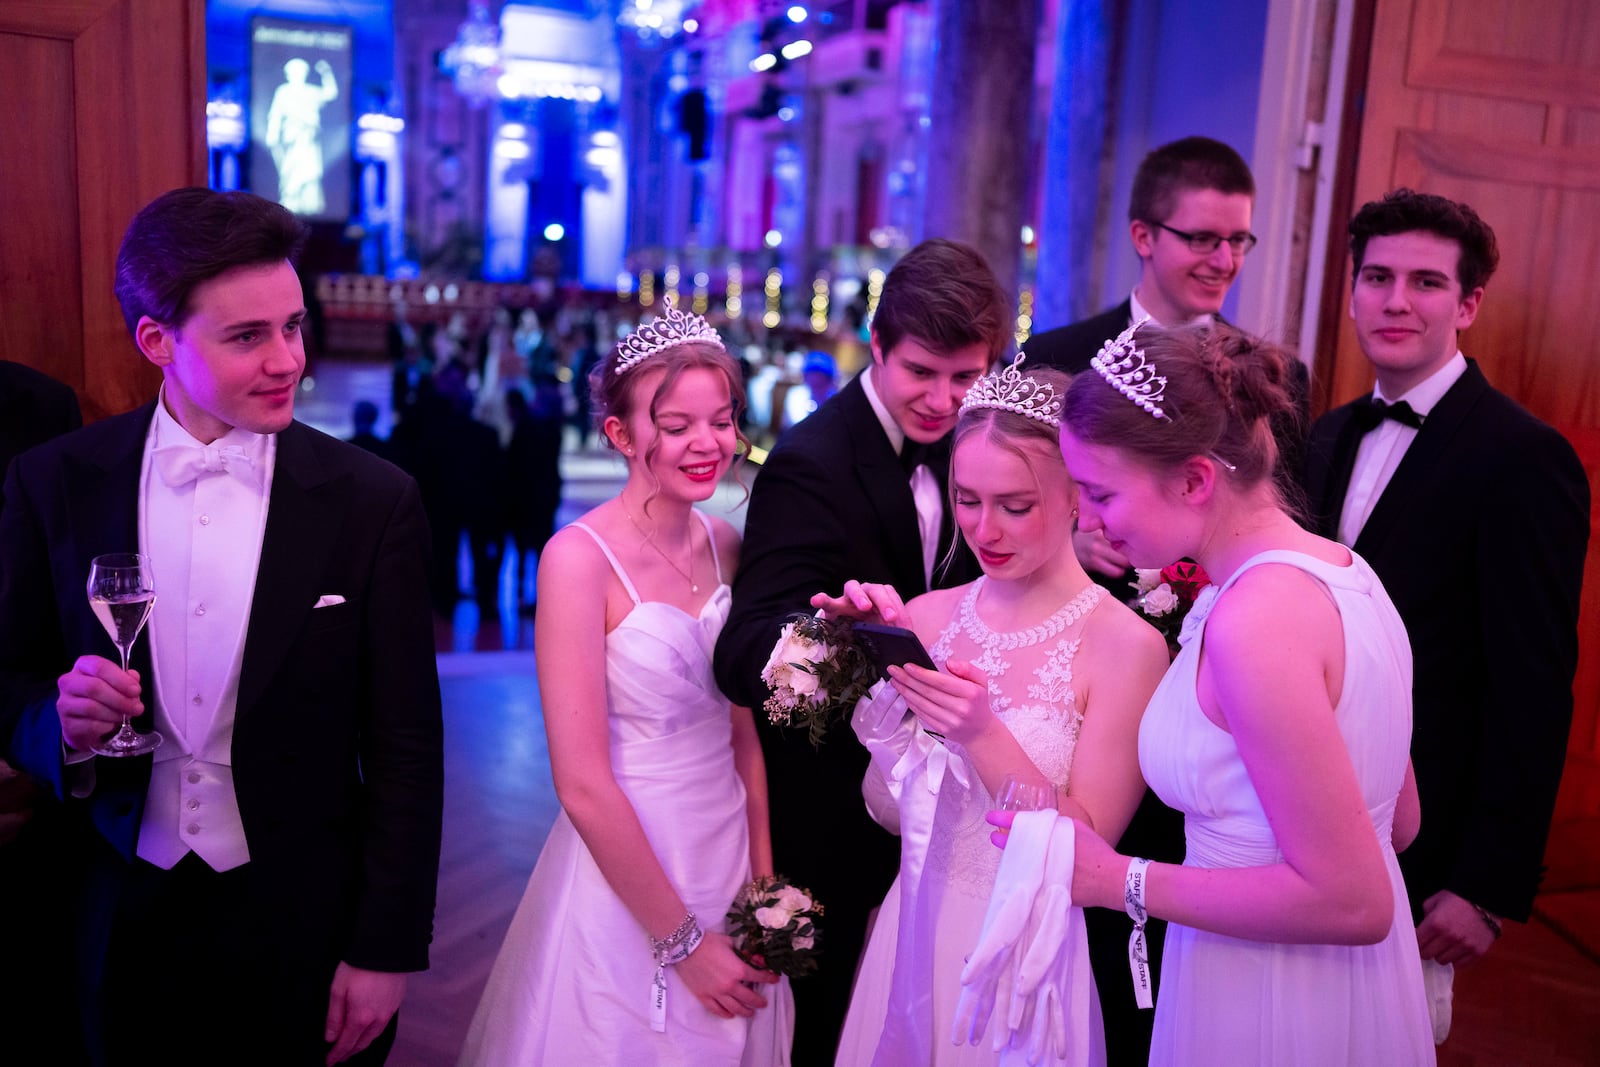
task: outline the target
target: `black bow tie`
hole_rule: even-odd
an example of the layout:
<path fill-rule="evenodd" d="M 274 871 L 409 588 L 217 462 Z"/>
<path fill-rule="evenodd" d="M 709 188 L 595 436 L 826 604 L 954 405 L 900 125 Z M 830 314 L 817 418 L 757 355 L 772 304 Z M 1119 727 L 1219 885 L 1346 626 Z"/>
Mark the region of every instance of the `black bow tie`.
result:
<path fill-rule="evenodd" d="M 1363 433 L 1373 430 L 1386 419 L 1390 419 L 1415 429 L 1420 429 L 1425 417 L 1416 412 L 1407 401 L 1402 400 L 1392 404 L 1386 402 L 1380 398 L 1370 396 L 1355 406 L 1353 417 Z"/>
<path fill-rule="evenodd" d="M 930 446 L 912 440 L 908 437 L 904 442 L 899 455 L 900 462 L 908 477 L 913 473 L 917 466 L 926 464 Z"/>

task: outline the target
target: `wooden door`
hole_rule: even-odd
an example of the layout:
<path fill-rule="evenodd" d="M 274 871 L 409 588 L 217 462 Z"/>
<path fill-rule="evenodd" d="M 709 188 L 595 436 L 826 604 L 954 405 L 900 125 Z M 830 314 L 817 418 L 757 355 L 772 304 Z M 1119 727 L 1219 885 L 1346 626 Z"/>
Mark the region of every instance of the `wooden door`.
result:
<path fill-rule="evenodd" d="M 37 368 L 75 387 L 88 420 L 128 409 L 153 397 L 160 377 L 135 351 L 112 292 L 116 250 L 124 229 L 137 209 L 164 190 L 204 183 L 206 174 L 204 0 L 7 0 L 0 4 L 0 69 L 5 72 L 6 99 L 0 109 L 0 215 L 6 230 L 0 254 L 0 291 L 5 328 L 0 330 L 0 357 Z"/>
<path fill-rule="evenodd" d="M 1593 294 L 1600 269 L 1600 5 L 1588 0 L 1375 0 L 1355 39 L 1370 29 L 1370 47 L 1357 56 L 1367 75 L 1350 79 L 1360 117 L 1351 202 L 1357 206 L 1401 185 L 1469 202 L 1496 231 L 1502 257 L 1475 324 L 1463 335 L 1462 348 L 1498 387 L 1568 435 L 1582 455 L 1596 499 L 1600 501 L 1600 303 Z M 1600 883 L 1600 633 L 1600 544 L 1592 514 L 1581 623 L 1582 647 L 1567 765 L 1549 855 L 1549 888 Z M 1371 388 L 1372 377 L 1348 321 L 1349 265 L 1347 253 L 1331 264 L 1324 306 L 1325 337 L 1338 334 L 1317 367 L 1319 396 L 1335 405 Z M 1342 221 L 1330 244 L 1345 247 Z"/>

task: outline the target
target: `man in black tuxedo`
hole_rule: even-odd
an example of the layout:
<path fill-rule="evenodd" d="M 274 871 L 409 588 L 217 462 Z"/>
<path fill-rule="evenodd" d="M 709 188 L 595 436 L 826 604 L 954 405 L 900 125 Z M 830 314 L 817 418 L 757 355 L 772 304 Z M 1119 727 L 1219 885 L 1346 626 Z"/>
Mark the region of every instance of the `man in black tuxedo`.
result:
<path fill-rule="evenodd" d="M 12 465 L 0 527 L 0 738 L 18 764 L 47 782 L 95 827 L 77 933 L 84 1029 L 96 1063 L 382 1063 L 409 971 L 426 968 L 434 905 L 442 800 L 441 718 L 426 581 L 427 530 L 414 482 L 391 465 L 293 421 L 293 405 L 304 363 L 302 290 L 291 263 L 304 229 L 284 208 L 256 196 L 192 188 L 163 194 L 134 217 L 118 254 L 116 291 L 135 343 L 165 378 L 156 401 L 30 451 Z M 129 672 L 107 657 L 112 647 L 85 599 L 85 579 L 95 555 L 136 549 L 150 556 L 158 597 Z M 165 738 L 152 756 L 93 759 L 89 750 L 127 715 Z"/>
<path fill-rule="evenodd" d="M 1501 919 L 1527 920 L 1537 888 L 1570 726 L 1580 590 L 1589 530 L 1589 486 L 1573 449 L 1562 436 L 1494 388 L 1458 348 L 1458 333 L 1473 323 L 1498 257 L 1494 233 L 1469 206 L 1403 189 L 1363 206 L 1350 224 L 1354 276 L 1350 310 L 1363 351 L 1376 370 L 1375 392 L 1323 415 L 1311 430 L 1305 485 L 1318 532 L 1349 545 L 1374 567 L 1408 628 L 1414 659 L 1413 765 L 1422 807 L 1422 832 L 1400 857 L 1424 960 L 1447 966 L 1476 959 L 1499 937 Z"/>
<path fill-rule="evenodd" d="M 1143 159 L 1134 177 L 1128 210 L 1130 238 L 1140 261 L 1140 277 L 1128 299 L 1091 317 L 1033 335 L 1023 348 L 1031 364 L 1057 366 L 1071 375 L 1083 372 L 1103 345 L 1135 322 L 1148 318 L 1156 325 L 1173 326 L 1216 318 L 1248 252 L 1258 241 L 1250 231 L 1255 189 L 1250 168 L 1232 147 L 1208 137 L 1191 136 L 1156 148 Z M 1098 531 L 1075 538 L 1078 555 L 1090 573 L 1116 579 L 1110 586 L 1126 600 L 1127 586 L 1121 581 L 1130 564 Z"/>
<path fill-rule="evenodd" d="M 0 915 L 9 916 L 0 971 L 0 1000 L 14 1021 L 8 1028 L 10 1047 L 32 1048 L 74 1032 L 76 1014 L 60 1000 L 59 991 L 70 977 L 56 951 L 58 932 L 71 921 L 63 899 L 72 866 L 81 852 L 75 827 L 34 777 L 20 773 L 0 758 Z M 18 453 L 82 426 L 81 410 L 73 388 L 39 371 L 18 363 L 0 360 L 0 479 Z M 74 1054 L 58 1047 L 60 1063 L 75 1062 Z M 20 915 L 33 916 L 29 922 L 13 921 Z"/>
<path fill-rule="evenodd" d="M 1148 317 L 1157 325 L 1172 326 L 1216 317 L 1256 238 L 1250 231 L 1255 188 L 1250 168 L 1233 148 L 1212 139 L 1193 135 L 1156 148 L 1143 159 L 1133 179 L 1128 212 L 1130 237 L 1140 260 L 1140 276 L 1128 300 L 1086 319 L 1033 335 L 1024 346 L 1030 363 L 1056 366 L 1074 375 L 1084 370 L 1103 344 L 1123 331 L 1132 322 Z"/>
<path fill-rule="evenodd" d="M 1232 147 L 1207 137 L 1192 136 L 1161 146 L 1147 155 L 1136 172 L 1128 208 L 1130 237 L 1140 260 L 1140 277 L 1128 299 L 1094 316 L 1031 336 L 1024 349 L 1030 362 L 1059 367 L 1071 374 L 1082 373 L 1105 343 L 1143 318 L 1167 326 L 1215 319 L 1256 238 L 1250 231 L 1255 186 L 1249 166 Z M 1133 922 L 1125 916 L 1103 908 L 1086 911 L 1092 962 L 1104 1017 L 1110 1067 L 1139 1067 L 1148 1062 L 1154 1012 L 1139 1009 L 1127 973 L 1126 953 Z M 1122 851 L 1176 864 L 1184 859 L 1183 819 L 1147 791 L 1118 847 Z M 1090 575 L 1126 602 L 1133 596 L 1130 562 L 1097 530 L 1073 535 L 1076 553 Z M 1165 923 L 1153 919 L 1147 928 L 1152 970 L 1158 987 Z M 1305 430 L 1304 422 L 1279 428 L 1280 451 L 1295 453 Z M 1304 365 L 1292 360 L 1302 406 L 1308 394 Z"/>
<path fill-rule="evenodd" d="M 871 332 L 872 363 L 862 374 L 786 434 L 771 453 L 753 487 L 730 617 L 716 645 L 717 682 L 732 701 L 759 709 L 769 693 L 760 676 L 783 622 L 820 592 L 839 593 L 846 580 L 891 584 L 907 600 L 936 586 L 958 584 L 976 575 L 975 563 L 962 551 L 948 569 L 941 566 L 956 536 L 953 519 L 944 503 L 951 433 L 966 389 L 999 357 L 1008 336 L 1009 302 L 983 257 L 969 246 L 937 239 L 920 243 L 900 260 L 885 280 Z M 869 755 L 841 725 L 816 748 L 803 731 L 774 727 L 758 712 L 769 787 L 774 859 L 778 870 L 814 891 L 826 908 L 826 955 L 819 974 L 795 982 L 797 1025 L 793 1059 L 797 1065 L 832 1064 L 870 911 L 880 904 L 898 869 L 898 843 L 868 816 L 860 791 Z"/>

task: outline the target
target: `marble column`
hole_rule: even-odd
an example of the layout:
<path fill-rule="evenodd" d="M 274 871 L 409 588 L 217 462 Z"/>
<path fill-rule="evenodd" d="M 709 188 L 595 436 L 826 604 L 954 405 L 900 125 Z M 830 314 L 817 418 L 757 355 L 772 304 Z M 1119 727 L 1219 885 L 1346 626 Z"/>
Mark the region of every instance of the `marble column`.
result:
<path fill-rule="evenodd" d="M 1021 251 L 1020 236 L 1026 193 L 1035 45 L 1040 21 L 1040 0 L 934 0 L 935 48 L 932 76 L 923 237 L 945 237 L 971 243 L 986 255 L 1006 292 L 1016 294 Z"/>

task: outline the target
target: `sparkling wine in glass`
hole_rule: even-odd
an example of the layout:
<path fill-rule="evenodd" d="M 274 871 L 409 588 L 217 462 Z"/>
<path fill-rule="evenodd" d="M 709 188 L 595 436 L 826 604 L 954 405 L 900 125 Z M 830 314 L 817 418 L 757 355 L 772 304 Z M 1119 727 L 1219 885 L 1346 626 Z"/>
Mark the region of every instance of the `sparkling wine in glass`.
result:
<path fill-rule="evenodd" d="M 122 670 L 127 671 L 131 648 L 149 618 L 154 602 L 153 575 L 148 557 L 142 554 L 120 553 L 97 556 L 92 560 L 87 586 L 88 597 L 92 609 L 120 652 Z M 134 731 L 126 715 L 119 730 L 109 738 L 99 742 L 91 749 L 98 755 L 117 758 L 136 756 L 151 752 L 162 743 L 162 736 L 154 731 L 142 734 Z"/>

